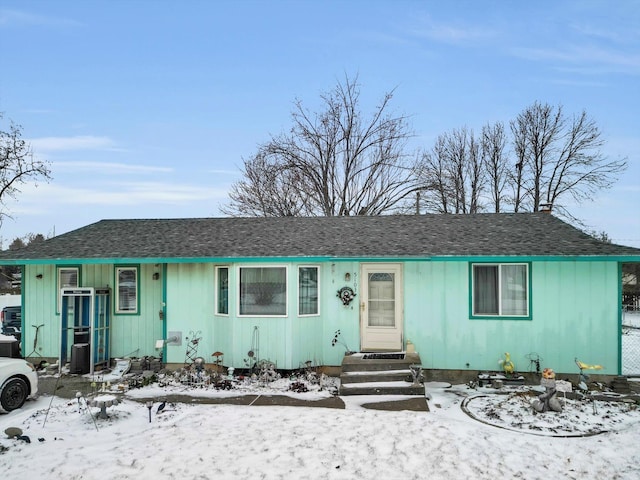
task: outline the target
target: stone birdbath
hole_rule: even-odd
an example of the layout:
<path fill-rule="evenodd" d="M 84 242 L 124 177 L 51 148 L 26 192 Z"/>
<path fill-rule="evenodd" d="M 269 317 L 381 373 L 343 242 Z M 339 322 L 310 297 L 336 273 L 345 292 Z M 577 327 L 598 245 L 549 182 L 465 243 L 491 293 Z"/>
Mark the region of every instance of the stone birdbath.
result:
<path fill-rule="evenodd" d="M 121 403 L 117 396 L 109 394 L 105 394 L 103 395 L 99 395 L 91 399 L 89 399 L 87 403 L 92 407 L 96 407 L 101 408 L 97 418 L 105 419 L 109 419 L 106 409 L 112 406 Z"/>

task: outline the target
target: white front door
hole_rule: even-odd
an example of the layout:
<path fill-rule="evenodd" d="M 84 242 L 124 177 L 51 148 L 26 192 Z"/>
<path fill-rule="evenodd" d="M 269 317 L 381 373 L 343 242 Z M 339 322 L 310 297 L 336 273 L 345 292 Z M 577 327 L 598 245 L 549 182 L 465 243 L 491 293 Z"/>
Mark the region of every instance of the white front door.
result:
<path fill-rule="evenodd" d="M 402 292 L 402 269 L 400 264 L 363 264 L 361 274 L 361 296 L 360 301 L 361 323 L 361 351 L 402 351 L 403 341 L 402 335 L 403 327 L 402 315 L 403 311 Z"/>

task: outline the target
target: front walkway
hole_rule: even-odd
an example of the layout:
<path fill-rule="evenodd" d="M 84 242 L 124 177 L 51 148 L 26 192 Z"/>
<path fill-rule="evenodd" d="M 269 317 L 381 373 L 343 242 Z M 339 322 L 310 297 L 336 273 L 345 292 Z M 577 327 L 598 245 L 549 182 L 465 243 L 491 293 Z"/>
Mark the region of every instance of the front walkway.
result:
<path fill-rule="evenodd" d="M 284 395 L 272 392 L 230 395 L 233 390 L 229 391 L 223 396 L 215 396 L 212 389 L 212 395 L 202 395 L 202 389 L 194 388 L 190 393 L 190 387 L 186 387 L 179 392 L 172 392 L 161 396 L 162 400 L 172 403 L 207 404 L 225 404 L 255 406 L 297 406 L 345 409 L 345 404 L 340 396 L 332 396 L 324 398 L 307 398 L 303 395 L 298 396 L 294 393 Z M 67 399 L 75 399 L 78 392 L 85 396 L 89 396 L 96 390 L 91 379 L 81 375 L 63 375 L 59 377 L 52 375 L 42 375 L 39 379 L 39 395 L 54 396 Z M 378 410 L 395 411 L 407 410 L 412 411 L 429 411 L 426 398 L 417 396 L 412 397 L 400 396 L 396 399 L 385 396 L 378 397 L 369 395 L 362 399 L 361 405 L 365 408 Z M 158 401 L 158 396 L 144 396 L 144 388 L 129 391 L 135 395 L 123 394 L 128 398 L 143 403 L 150 401 Z"/>

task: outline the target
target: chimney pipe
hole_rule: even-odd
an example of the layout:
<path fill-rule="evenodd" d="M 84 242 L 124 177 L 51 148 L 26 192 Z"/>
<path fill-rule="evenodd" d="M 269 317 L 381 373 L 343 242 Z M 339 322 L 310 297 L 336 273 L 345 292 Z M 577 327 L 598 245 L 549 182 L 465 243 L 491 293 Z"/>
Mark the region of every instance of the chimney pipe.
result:
<path fill-rule="evenodd" d="M 550 214 L 552 211 L 552 203 L 541 203 L 539 207 L 539 210 L 540 212 Z"/>

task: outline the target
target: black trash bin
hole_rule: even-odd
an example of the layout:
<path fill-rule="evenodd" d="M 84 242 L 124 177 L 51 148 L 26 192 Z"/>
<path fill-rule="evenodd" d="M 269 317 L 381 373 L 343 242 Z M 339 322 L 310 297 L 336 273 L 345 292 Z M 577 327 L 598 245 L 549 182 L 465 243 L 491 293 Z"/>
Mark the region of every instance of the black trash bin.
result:
<path fill-rule="evenodd" d="M 89 330 L 85 329 L 82 329 L 74 331 L 74 344 L 84 344 L 89 343 L 89 338 L 90 334 Z"/>
<path fill-rule="evenodd" d="M 14 337 L 10 336 L 2 336 L 0 339 L 0 357 L 18 358 L 22 358 L 20 342 Z"/>
<path fill-rule="evenodd" d="M 84 374 L 89 373 L 90 369 L 90 349 L 88 343 L 73 344 L 72 347 L 71 353 L 70 372 L 72 374 Z"/>

